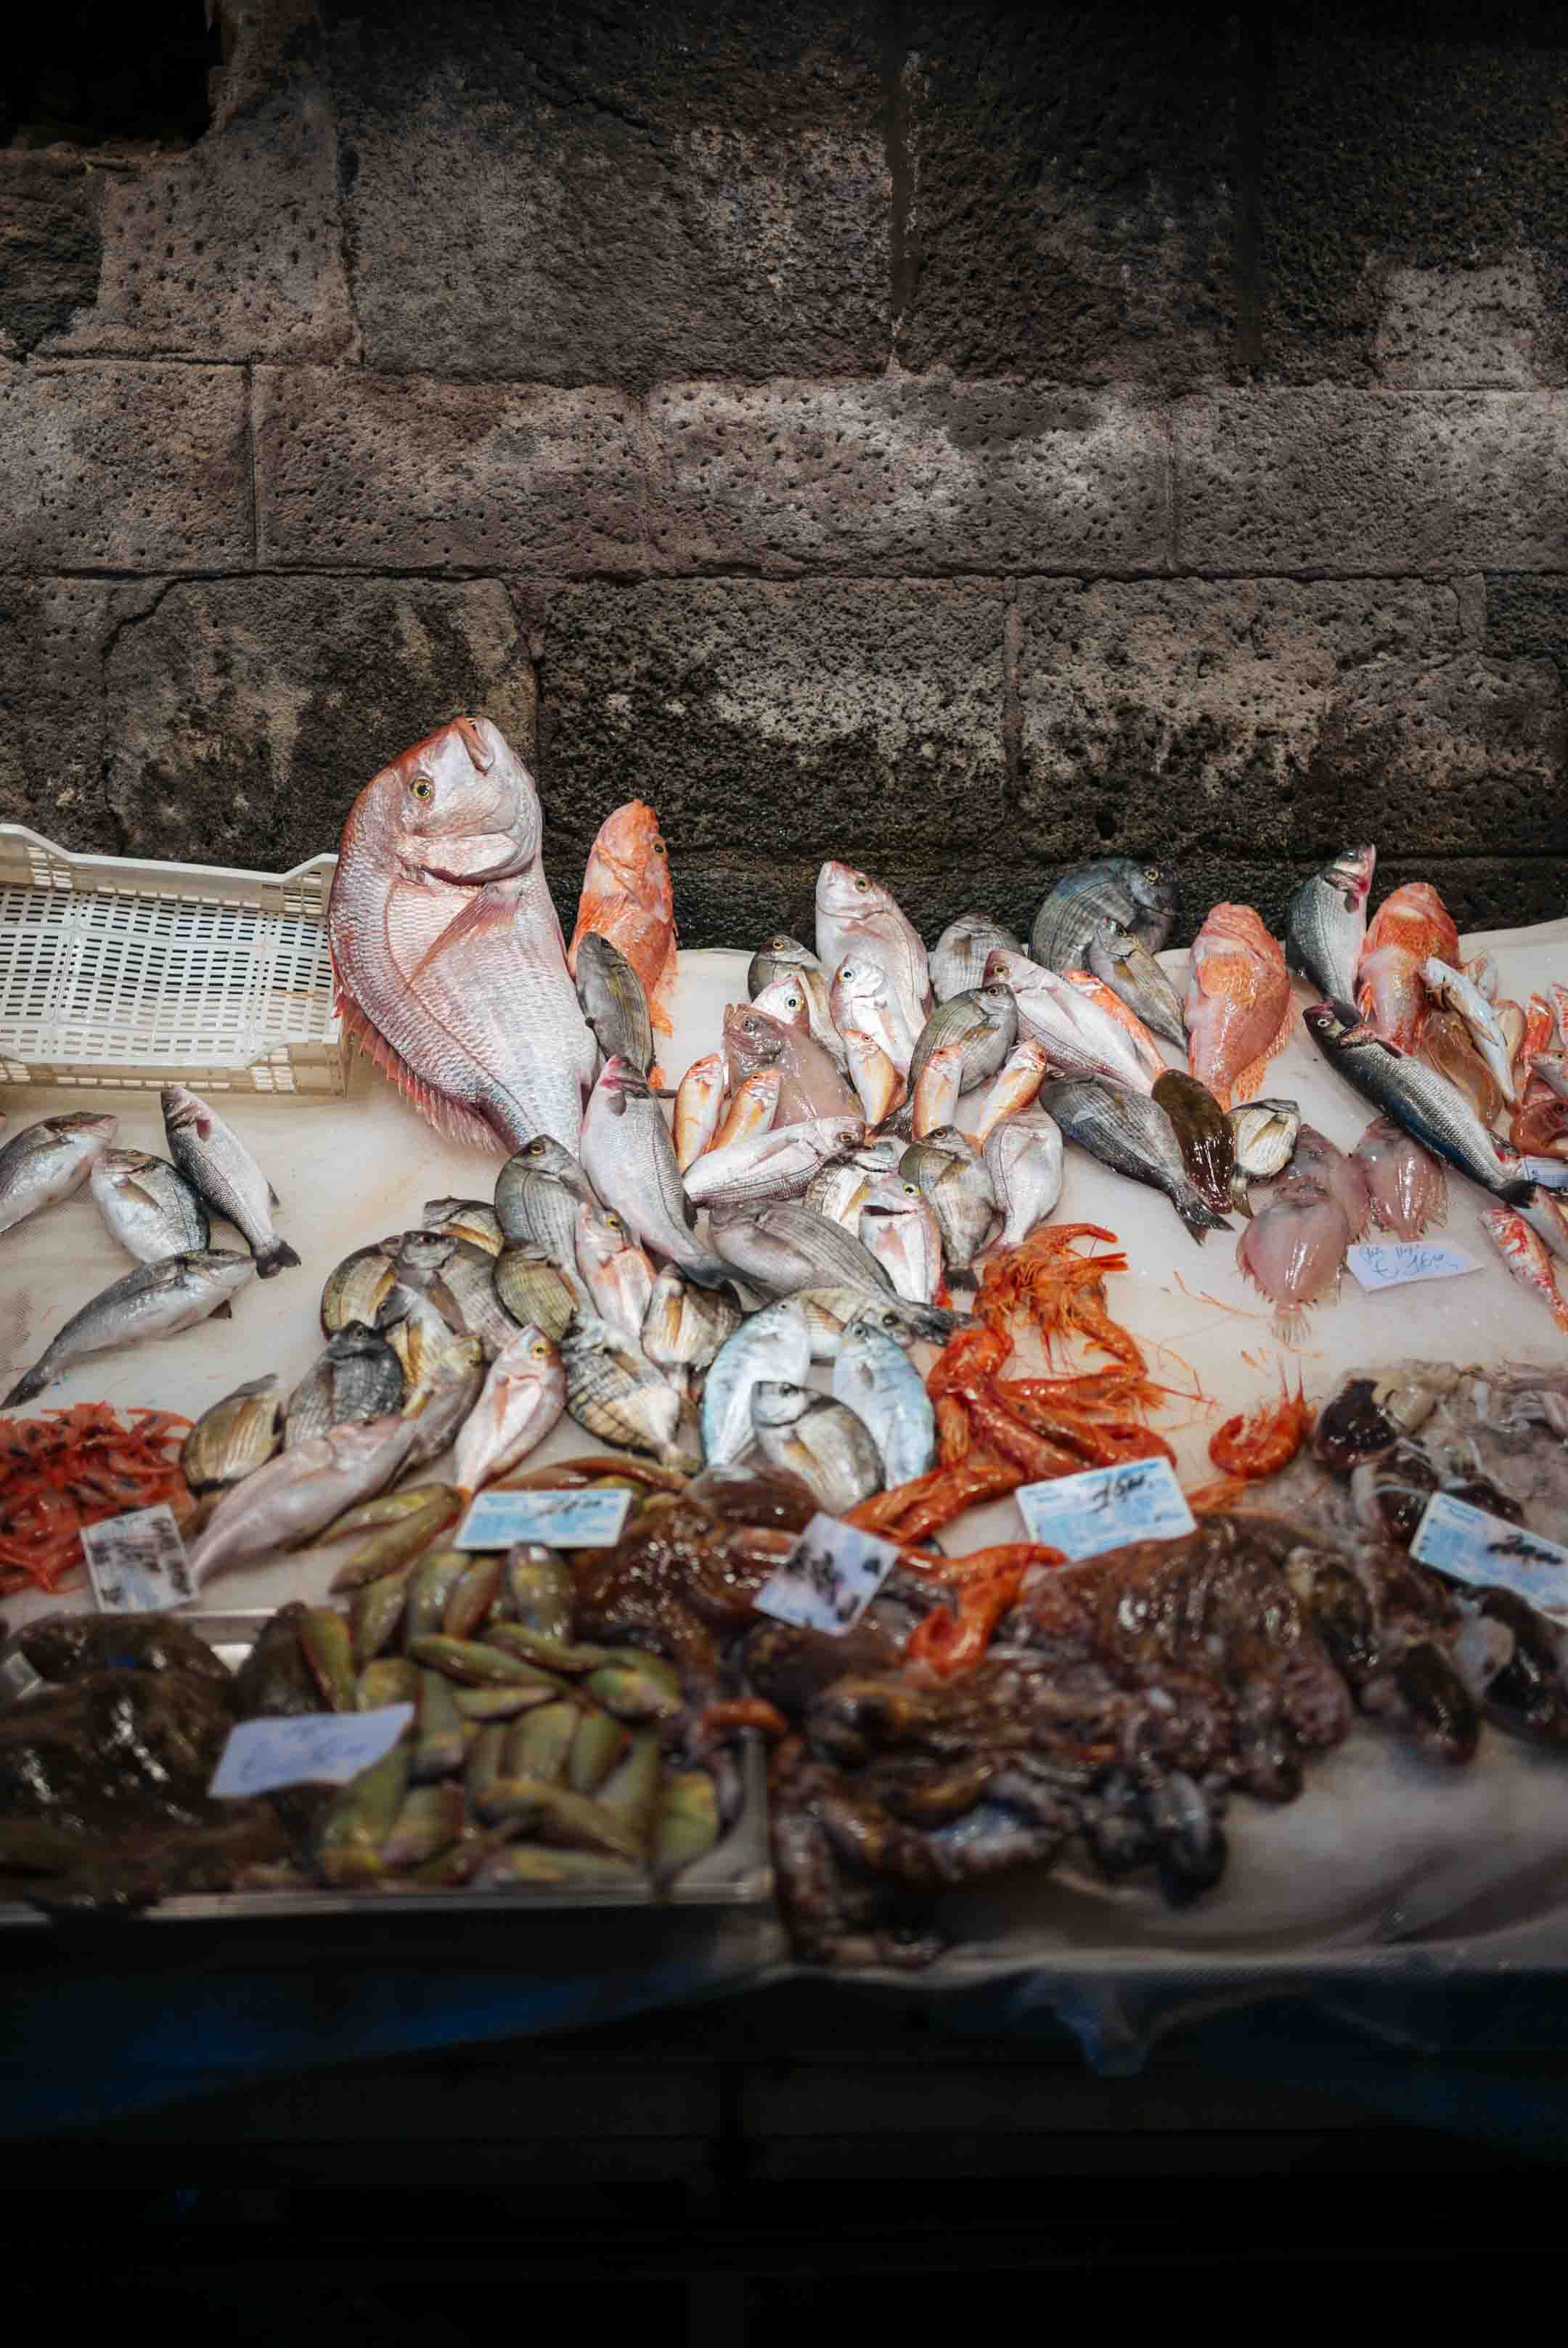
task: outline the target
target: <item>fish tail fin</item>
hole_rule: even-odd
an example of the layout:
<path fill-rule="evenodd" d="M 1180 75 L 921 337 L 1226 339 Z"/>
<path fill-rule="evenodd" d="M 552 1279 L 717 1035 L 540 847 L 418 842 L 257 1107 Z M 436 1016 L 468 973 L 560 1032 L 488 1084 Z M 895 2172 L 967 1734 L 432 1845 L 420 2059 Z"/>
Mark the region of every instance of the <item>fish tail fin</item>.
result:
<path fill-rule="evenodd" d="M 1307 1316 L 1299 1306 L 1280 1305 L 1272 1317 L 1271 1327 L 1274 1334 L 1283 1343 L 1289 1344 L 1298 1344 L 1304 1341 L 1307 1328 Z"/>
<path fill-rule="evenodd" d="M 230 1300 L 224 1299 L 214 1307 L 209 1318 L 219 1318 L 232 1319 L 232 1307 Z"/>
<path fill-rule="evenodd" d="M 48 1385 L 50 1379 L 36 1366 L 25 1374 L 0 1403 L 0 1409 L 9 1410 L 32 1399 Z"/>
<path fill-rule="evenodd" d="M 1511 1207 L 1521 1208 L 1532 1205 L 1535 1200 L 1537 1185 L 1533 1180 L 1521 1179 L 1506 1183 L 1499 1194 L 1502 1200 Z"/>
<path fill-rule="evenodd" d="M 1232 1227 L 1226 1219 L 1194 1190 L 1186 1190 L 1177 1194 L 1173 1194 L 1173 1201 L 1181 1219 L 1196 1241 L 1201 1244 L 1210 1230 L 1229 1231 Z"/>
<path fill-rule="evenodd" d="M 425 1120 L 461 1146 L 480 1148 L 494 1154 L 501 1145 L 495 1130 L 483 1117 L 441 1093 L 417 1075 L 352 998 L 340 991 L 339 1002 L 344 1027 L 359 1047 L 405 1095 Z"/>
<path fill-rule="evenodd" d="M 301 1264 L 301 1258 L 286 1241 L 276 1236 L 256 1254 L 255 1260 L 258 1276 L 264 1279 L 273 1277 L 282 1270 Z M 214 1317 L 220 1317 L 226 1307 L 220 1306 Z"/>

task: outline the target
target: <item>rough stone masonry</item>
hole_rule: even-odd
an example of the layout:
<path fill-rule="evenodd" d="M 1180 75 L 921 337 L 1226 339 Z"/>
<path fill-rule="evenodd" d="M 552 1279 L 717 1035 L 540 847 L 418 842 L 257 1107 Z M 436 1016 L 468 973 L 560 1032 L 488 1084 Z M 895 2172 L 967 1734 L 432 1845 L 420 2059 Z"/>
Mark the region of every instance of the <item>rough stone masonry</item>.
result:
<path fill-rule="evenodd" d="M 569 916 L 591 832 L 617 800 L 651 798 L 670 838 L 685 942 L 740 945 L 778 924 L 806 934 L 815 864 L 839 852 L 886 877 L 927 931 L 970 906 L 1022 925 L 1063 863 L 1104 850 L 1172 856 L 1189 878 L 1193 920 L 1223 893 L 1276 916 L 1293 876 L 1350 839 L 1377 839 L 1389 879 L 1430 876 L 1466 923 L 1550 916 L 1568 903 L 1568 18 L 1560 8 L 1284 4 L 1267 11 L 947 0 L 225 0 L 210 128 L 179 152 L 21 137 L 0 157 L 0 811 L 77 847 L 276 867 L 331 846 L 353 793 L 390 755 L 463 709 L 484 709 L 538 761 L 553 879 Z"/>

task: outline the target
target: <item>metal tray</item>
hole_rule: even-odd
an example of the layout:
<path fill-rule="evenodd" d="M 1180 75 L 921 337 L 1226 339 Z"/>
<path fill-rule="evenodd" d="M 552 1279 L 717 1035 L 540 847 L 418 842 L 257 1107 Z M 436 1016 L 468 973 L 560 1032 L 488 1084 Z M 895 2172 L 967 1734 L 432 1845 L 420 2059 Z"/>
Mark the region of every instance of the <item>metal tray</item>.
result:
<path fill-rule="evenodd" d="M 666 1891 L 649 1885 L 593 1887 L 527 1886 L 431 1891 L 256 1891 L 174 1895 L 138 1913 L 135 1921 L 162 1922 L 370 1913 L 490 1912 L 590 1910 L 727 1909 L 769 1902 L 774 1887 L 767 1828 L 765 1757 L 760 1740 L 749 1731 L 742 1735 L 743 1807 L 734 1824 L 712 1852 L 685 1870 Z M 179 1614 L 178 1619 L 207 1642 L 231 1671 L 238 1668 L 272 1610 L 239 1613 Z M 0 1901 L 0 1930 L 49 1924 L 46 1914 L 22 1901 Z M 23 1648 L 21 1632 L 0 1643 L 0 1671 Z M 27 1701 L 0 1682 L 0 1712 Z"/>

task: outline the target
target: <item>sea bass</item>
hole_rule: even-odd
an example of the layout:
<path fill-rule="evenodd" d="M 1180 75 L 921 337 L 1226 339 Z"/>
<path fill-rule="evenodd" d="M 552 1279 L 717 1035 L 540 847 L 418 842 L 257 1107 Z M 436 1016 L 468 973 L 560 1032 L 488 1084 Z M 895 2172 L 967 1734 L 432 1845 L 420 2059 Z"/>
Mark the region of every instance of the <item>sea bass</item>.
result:
<path fill-rule="evenodd" d="M 41 1209 L 68 1196 L 87 1181 L 97 1158 L 116 1138 L 117 1117 L 90 1112 L 73 1112 L 40 1120 L 19 1130 L 0 1149 L 0 1231 L 7 1231 Z"/>
<path fill-rule="evenodd" d="M 1289 978 L 1281 949 L 1251 906 L 1222 901 L 1211 910 L 1193 946 L 1185 1004 L 1190 1074 L 1207 1086 L 1223 1109 L 1255 1094 L 1263 1080 L 1268 1060 L 1283 1048 L 1294 1026 Z"/>
<path fill-rule="evenodd" d="M 256 1272 L 253 1259 L 237 1251 L 200 1250 L 172 1255 L 152 1263 L 139 1264 L 93 1298 L 64 1324 L 36 1363 L 6 1395 L 0 1407 L 8 1411 L 31 1399 L 79 1361 L 114 1347 L 179 1333 L 227 1307 L 230 1299 Z"/>
<path fill-rule="evenodd" d="M 297 1252 L 275 1233 L 271 1212 L 280 1202 L 269 1181 L 236 1132 L 208 1102 L 186 1087 L 177 1085 L 165 1087 L 161 1095 L 163 1120 L 171 1155 L 181 1173 L 212 1210 L 239 1229 L 254 1255 L 259 1276 L 265 1279 L 301 1262 Z"/>
<path fill-rule="evenodd" d="M 1304 1017 L 1318 1051 L 1355 1088 L 1422 1143 L 1511 1207 L 1532 1201 L 1535 1187 L 1501 1159 L 1496 1143 L 1462 1093 L 1433 1068 L 1348 1022 L 1328 1004 L 1310 1006 Z"/>
<path fill-rule="evenodd" d="M 91 1160 L 90 1182 L 93 1198 L 113 1238 L 139 1262 L 153 1262 L 171 1253 L 208 1247 L 210 1238 L 210 1216 L 200 1196 L 171 1163 L 146 1151 L 113 1148 L 103 1150 Z"/>
<path fill-rule="evenodd" d="M 671 1033 L 670 1004 L 678 974 L 677 942 L 668 853 L 653 809 L 636 799 L 616 809 L 602 824 L 590 850 L 585 871 L 578 918 L 567 960 L 574 977 L 579 974 L 578 954 L 582 939 L 590 932 L 604 936 L 630 963 L 645 992 L 653 1027 L 662 1034 Z"/>
<path fill-rule="evenodd" d="M 489 719 L 463 717 L 402 755 L 362 789 L 346 820 L 328 911 L 329 939 L 346 1027 L 431 1122 L 457 1139 L 487 1149 L 513 1148 L 540 1131 L 575 1149 L 597 1055 L 567 966 L 560 928 L 540 865 L 541 815 L 533 778 Z"/>
<path fill-rule="evenodd" d="M 1427 1011 L 1427 997 L 1420 980 L 1421 965 L 1433 955 L 1453 967 L 1459 963 L 1460 947 L 1458 931 L 1435 888 L 1423 880 L 1401 885 L 1389 895 L 1369 922 L 1356 974 L 1356 1005 L 1363 1022 L 1384 1039 L 1409 1052 L 1418 1048 Z"/>
<path fill-rule="evenodd" d="M 1350 849 L 1298 884 L 1286 903 L 1286 955 L 1289 967 L 1315 982 L 1327 1000 L 1350 1008 L 1354 1005 L 1356 974 L 1365 942 L 1368 901 L 1377 859 L 1376 848 L 1369 845 Z"/>
<path fill-rule="evenodd" d="M 657 1100 L 637 1071 L 617 1058 L 604 1067 L 590 1098 L 582 1134 L 583 1169 L 604 1203 L 613 1209 L 636 1238 L 704 1285 L 719 1285 L 729 1277 L 729 1267 L 696 1238 L 671 1135 Z"/>

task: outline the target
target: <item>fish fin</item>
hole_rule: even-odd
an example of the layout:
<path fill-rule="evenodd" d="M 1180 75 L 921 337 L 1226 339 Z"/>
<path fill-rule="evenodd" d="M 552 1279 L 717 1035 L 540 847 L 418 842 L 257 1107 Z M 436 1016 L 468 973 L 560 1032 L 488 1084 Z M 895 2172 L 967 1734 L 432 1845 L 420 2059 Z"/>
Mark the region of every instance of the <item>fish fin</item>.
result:
<path fill-rule="evenodd" d="M 669 944 L 664 960 L 649 994 L 651 1019 L 655 1029 L 663 1034 L 672 1034 L 671 1022 L 661 998 L 677 983 L 679 973 L 677 935 L 672 924 Z"/>
<path fill-rule="evenodd" d="M 413 1070 L 352 998 L 340 992 L 339 1005 L 345 1029 L 359 1047 L 405 1095 L 425 1120 L 460 1145 L 495 1152 L 503 1146 L 501 1138 L 477 1111 L 470 1110 L 438 1091 Z"/>
<path fill-rule="evenodd" d="M 1297 1008 L 1293 998 L 1287 1002 L 1286 1014 L 1275 1035 L 1255 1058 L 1234 1076 L 1230 1085 L 1228 1100 L 1220 1100 L 1222 1108 L 1236 1106 L 1255 1096 L 1263 1084 L 1269 1064 L 1288 1044 L 1298 1025 Z"/>
<path fill-rule="evenodd" d="M 267 1193 L 270 1205 L 275 1209 L 280 1207 L 282 1202 L 274 1188 L 269 1182 L 267 1186 Z"/>
<path fill-rule="evenodd" d="M 5 1395 L 0 1405 L 0 1408 L 9 1410 L 31 1399 L 45 1389 L 50 1382 L 50 1375 L 41 1375 L 36 1368 L 28 1371 Z"/>
<path fill-rule="evenodd" d="M 232 1319 L 232 1309 L 231 1302 L 225 1299 L 215 1307 L 209 1318 Z"/>
<path fill-rule="evenodd" d="M 1522 1179 L 1508 1183 L 1500 1193 L 1501 1198 L 1511 1207 L 1519 1208 L 1531 1205 L 1534 1202 L 1536 1192 L 1536 1183 L 1532 1180 Z"/>

